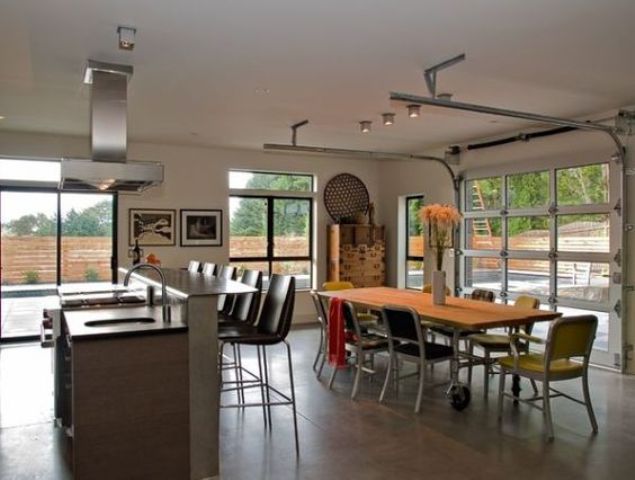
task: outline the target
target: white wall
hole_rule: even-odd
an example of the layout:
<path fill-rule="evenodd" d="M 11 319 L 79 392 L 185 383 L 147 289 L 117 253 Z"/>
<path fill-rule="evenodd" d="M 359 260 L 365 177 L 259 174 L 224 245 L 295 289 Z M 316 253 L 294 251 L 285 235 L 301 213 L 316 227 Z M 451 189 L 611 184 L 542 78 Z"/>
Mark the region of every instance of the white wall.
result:
<path fill-rule="evenodd" d="M 378 160 L 330 158 L 322 156 L 265 153 L 260 151 L 189 147 L 172 145 L 163 145 L 133 142 L 129 146 L 128 155 L 129 159 L 159 161 L 165 165 L 165 182 L 159 187 L 151 189 L 140 195 L 120 195 L 118 215 L 118 253 L 120 265 L 124 266 L 130 263 L 128 256 L 128 208 L 169 208 L 178 210 L 182 208 L 207 209 L 219 208 L 223 210 L 223 247 L 181 247 L 177 245 L 173 247 L 145 247 L 145 253 L 154 252 L 166 267 L 185 267 L 190 259 L 207 260 L 219 263 L 226 263 L 229 255 L 228 231 L 228 172 L 229 168 L 301 172 L 315 174 L 317 187 L 315 212 L 317 216 L 315 255 L 317 274 L 315 285 L 319 287 L 326 277 L 326 224 L 331 223 L 322 201 L 324 184 L 337 173 L 348 172 L 358 176 L 366 184 L 372 201 L 378 199 Z M 85 157 L 89 156 L 89 146 L 87 138 L 0 132 L 0 156 L 17 156 L 60 157 L 68 156 Z M 296 301 L 296 322 L 315 321 L 314 308 L 307 292 L 298 294 Z M 377 212 L 377 221 L 381 222 L 381 213 Z"/>

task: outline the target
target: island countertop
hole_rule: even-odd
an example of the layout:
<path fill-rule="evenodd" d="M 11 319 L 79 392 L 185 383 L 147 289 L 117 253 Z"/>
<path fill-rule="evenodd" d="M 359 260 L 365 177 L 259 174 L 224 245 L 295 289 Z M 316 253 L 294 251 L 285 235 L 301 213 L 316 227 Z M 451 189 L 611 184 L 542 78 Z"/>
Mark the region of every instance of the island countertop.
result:
<path fill-rule="evenodd" d="M 161 268 L 165 277 L 167 288 L 167 293 L 185 299 L 195 296 L 204 296 L 230 294 L 238 294 L 255 293 L 257 289 L 235 281 L 231 281 L 197 273 L 190 272 L 185 269 Z M 150 284 L 157 288 L 161 288 L 161 283 L 159 278 L 155 271 L 149 269 L 145 270 L 137 270 L 132 274 L 131 279 Z M 125 276 L 129 269 L 122 267 L 118 271 Z M 156 294 L 160 294 L 159 289 Z"/>
<path fill-rule="evenodd" d="M 158 306 L 140 306 L 136 307 L 88 309 L 65 311 L 64 316 L 70 337 L 75 341 L 101 338 L 124 337 L 142 335 L 167 334 L 187 331 L 187 325 L 178 319 L 180 314 L 173 315 L 177 318 L 168 323 L 162 321 L 162 308 Z M 92 326 L 86 322 L 97 321 L 115 321 L 130 319 L 130 322 Z M 154 322 L 135 322 L 134 319 L 152 319 Z"/>

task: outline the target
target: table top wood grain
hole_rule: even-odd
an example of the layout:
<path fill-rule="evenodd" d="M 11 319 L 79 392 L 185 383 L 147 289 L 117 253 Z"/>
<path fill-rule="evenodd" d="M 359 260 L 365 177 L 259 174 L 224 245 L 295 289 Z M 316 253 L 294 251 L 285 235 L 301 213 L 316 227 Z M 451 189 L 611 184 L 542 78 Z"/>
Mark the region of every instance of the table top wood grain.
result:
<path fill-rule="evenodd" d="M 386 305 L 395 305 L 413 308 L 423 319 L 432 321 L 453 328 L 465 330 L 475 330 L 505 327 L 514 327 L 537 321 L 547 321 L 560 317 L 561 313 L 552 311 L 522 308 L 506 305 L 447 296 L 445 305 L 436 305 L 432 303 L 432 295 L 416 291 L 386 287 L 371 287 L 332 291 L 326 291 L 318 292 L 321 296 L 329 298 L 339 298 L 362 306 L 379 309 Z"/>

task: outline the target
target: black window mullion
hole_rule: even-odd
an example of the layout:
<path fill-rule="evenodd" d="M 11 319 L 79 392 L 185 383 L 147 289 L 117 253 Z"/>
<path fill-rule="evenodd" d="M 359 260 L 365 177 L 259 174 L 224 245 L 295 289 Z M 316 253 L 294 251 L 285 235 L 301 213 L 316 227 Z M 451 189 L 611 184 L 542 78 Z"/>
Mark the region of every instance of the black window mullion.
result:
<path fill-rule="evenodd" d="M 62 229 L 61 206 L 61 193 L 57 192 L 57 219 L 56 252 L 56 283 L 59 287 L 61 285 L 62 271 L 62 247 L 61 243 L 62 235 Z"/>

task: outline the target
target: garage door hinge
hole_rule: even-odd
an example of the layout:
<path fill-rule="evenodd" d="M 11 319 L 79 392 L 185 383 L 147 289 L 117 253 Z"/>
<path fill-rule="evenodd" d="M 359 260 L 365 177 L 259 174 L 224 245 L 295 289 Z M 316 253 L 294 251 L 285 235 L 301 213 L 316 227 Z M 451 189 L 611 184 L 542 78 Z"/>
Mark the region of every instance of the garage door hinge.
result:
<path fill-rule="evenodd" d="M 620 217 L 622 214 L 622 204 L 621 199 L 618 199 L 613 209 Z"/>
<path fill-rule="evenodd" d="M 622 258 L 622 249 L 620 248 L 614 256 L 613 259 L 616 265 L 621 266 Z"/>
<path fill-rule="evenodd" d="M 618 315 L 617 316 L 621 318 L 621 301 L 619 300 L 618 299 L 613 308 L 614 312 Z"/>

